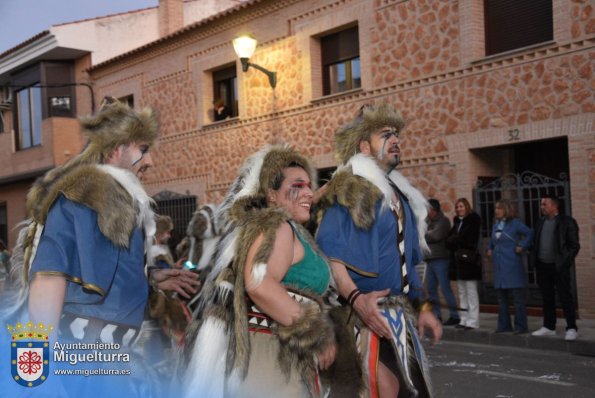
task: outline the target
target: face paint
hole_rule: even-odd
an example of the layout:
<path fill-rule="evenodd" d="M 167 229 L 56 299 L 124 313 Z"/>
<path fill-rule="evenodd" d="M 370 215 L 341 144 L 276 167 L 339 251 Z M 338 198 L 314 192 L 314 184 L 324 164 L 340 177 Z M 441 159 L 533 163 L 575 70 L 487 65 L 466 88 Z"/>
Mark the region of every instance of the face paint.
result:
<path fill-rule="evenodd" d="M 144 156 L 149 150 L 149 146 L 147 145 L 143 145 L 139 147 L 140 152 L 140 156 L 137 160 L 133 161 L 131 165 L 134 166 L 142 160 Z"/>
<path fill-rule="evenodd" d="M 390 128 L 390 129 L 382 131 L 381 132 L 382 146 L 378 156 L 379 161 L 383 161 L 385 154 L 385 148 L 388 140 L 393 136 L 397 138 L 398 140 L 399 136 L 399 135 L 396 129 L 394 128 Z"/>
<path fill-rule="evenodd" d="M 290 188 L 287 192 L 286 197 L 287 200 L 294 202 L 298 200 L 299 196 L 301 190 L 307 187 L 311 189 L 311 183 L 301 182 L 296 182 L 292 184 L 291 184 Z"/>

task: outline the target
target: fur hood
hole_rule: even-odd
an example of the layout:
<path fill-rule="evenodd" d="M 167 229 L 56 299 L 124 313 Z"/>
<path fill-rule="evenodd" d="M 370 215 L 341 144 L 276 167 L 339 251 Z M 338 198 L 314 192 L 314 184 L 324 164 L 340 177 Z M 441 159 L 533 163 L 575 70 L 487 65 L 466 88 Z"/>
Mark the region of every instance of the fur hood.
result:
<path fill-rule="evenodd" d="M 319 219 L 322 215 L 322 211 L 336 203 L 348 208 L 355 225 L 363 229 L 369 229 L 375 221 L 375 206 L 378 200 L 382 200 L 383 207 L 390 207 L 392 189 L 386 178 L 386 174 L 381 170 L 374 159 L 359 152 L 345 164 L 339 167 L 328 184 L 325 192 L 319 202 Z M 428 203 L 422 194 L 399 172 L 392 170 L 388 176 L 391 180 L 407 198 L 416 218 L 416 223 L 419 236 L 419 243 L 423 252 L 428 253 L 429 249 L 425 240 L 425 234 L 427 230 L 426 222 Z"/>

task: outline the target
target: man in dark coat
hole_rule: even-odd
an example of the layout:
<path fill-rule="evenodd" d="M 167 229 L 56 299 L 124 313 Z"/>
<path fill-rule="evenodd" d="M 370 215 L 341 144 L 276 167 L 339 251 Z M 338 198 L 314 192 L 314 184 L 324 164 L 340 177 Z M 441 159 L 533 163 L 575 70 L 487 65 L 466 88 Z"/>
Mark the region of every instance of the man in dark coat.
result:
<path fill-rule="evenodd" d="M 566 319 L 567 324 L 565 336 L 565 341 L 574 341 L 577 337 L 577 331 L 575 305 L 571 284 L 571 271 L 574 265 L 574 260 L 580 250 L 579 237 L 579 230 L 577 222 L 570 216 L 559 214 L 559 200 L 552 196 L 544 196 L 541 200 L 541 211 L 543 216 L 539 221 L 535 229 L 535 243 L 532 255 L 537 273 L 537 281 L 543 295 L 543 311 L 544 317 L 543 326 L 531 334 L 535 336 L 552 336 L 556 334 L 555 292 L 557 291 Z"/>

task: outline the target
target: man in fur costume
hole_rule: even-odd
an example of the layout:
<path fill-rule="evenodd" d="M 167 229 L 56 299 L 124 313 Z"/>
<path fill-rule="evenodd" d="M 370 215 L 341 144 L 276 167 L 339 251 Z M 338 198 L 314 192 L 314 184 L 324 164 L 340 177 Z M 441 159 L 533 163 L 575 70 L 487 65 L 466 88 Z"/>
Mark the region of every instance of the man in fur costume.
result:
<path fill-rule="evenodd" d="M 427 303 L 421 304 L 423 289 L 414 266 L 423 260 L 422 250 L 427 248 L 424 238 L 427 203 L 422 194 L 411 185 L 401 174 L 394 170 L 400 160 L 399 134 L 405 124 L 396 110 L 387 105 L 365 106 L 353 121 L 339 129 L 336 135 L 336 154 L 341 164 L 326 187 L 319 203 L 324 212 L 317 235 L 317 242 L 324 253 L 329 257 L 340 295 L 360 318 L 359 337 L 361 355 L 366 366 L 369 397 L 392 397 L 431 396 L 423 352 L 416 330 L 410 301 L 417 302 L 419 334 L 427 328 L 431 330 L 436 341 L 441 337 L 442 329 Z"/>
<path fill-rule="evenodd" d="M 200 295 L 194 316 L 198 318 L 190 327 L 187 338 L 187 367 L 183 382 L 184 396 L 233 397 L 275 396 L 284 397 L 317 397 L 323 394 L 318 376 L 319 371 L 332 368 L 337 351 L 335 330 L 322 299 L 329 286 L 330 272 L 327 262 L 301 224 L 309 220 L 313 196 L 312 186 L 315 182 L 315 170 L 305 158 L 289 146 L 271 146 L 248 158 L 220 207 L 216 216 L 223 232 L 214 257 L 214 266 Z M 357 387 L 351 391 L 351 396 L 359 396 Z"/>
<path fill-rule="evenodd" d="M 52 170 L 34 184 L 27 197 L 28 225 L 21 233 L 15 254 L 15 267 L 20 273 L 21 291 L 13 303 L 16 307 L 28 305 L 28 319 L 35 324 L 53 325 L 55 330 L 49 337 L 61 342 L 114 343 L 123 348 L 130 346 L 137 336 L 144 317 L 148 294 L 144 255 L 151 244 L 155 230 L 154 214 L 151 208 L 151 202 L 140 182 L 145 171 L 153 165 L 149 149 L 157 138 L 158 130 L 156 117 L 150 109 L 136 111 L 110 98 L 105 101 L 97 114 L 81 120 L 82 131 L 89 139 L 83 152 L 65 164 Z M 36 394 L 48 397 L 113 395 L 146 394 L 141 385 L 133 383 L 134 377 L 116 377 L 107 382 L 81 376 L 71 378 L 62 384 L 60 378 L 52 377 L 35 389 Z M 164 289 L 183 290 L 183 284 L 194 278 L 192 274 L 183 275 L 180 270 L 163 270 L 152 275 L 152 283 Z M 122 368 L 122 363 L 110 363 L 97 366 Z M 51 363 L 57 367 L 67 364 Z"/>

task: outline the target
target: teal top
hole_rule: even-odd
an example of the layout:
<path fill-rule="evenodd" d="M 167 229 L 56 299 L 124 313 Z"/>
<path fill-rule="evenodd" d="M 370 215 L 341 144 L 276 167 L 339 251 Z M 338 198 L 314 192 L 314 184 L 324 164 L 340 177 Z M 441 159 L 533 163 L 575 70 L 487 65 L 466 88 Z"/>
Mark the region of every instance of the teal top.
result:
<path fill-rule="evenodd" d="M 330 272 L 329 267 L 325 259 L 313 250 L 309 243 L 296 232 L 297 236 L 304 248 L 304 256 L 302 260 L 291 266 L 282 281 L 282 284 L 286 286 L 293 286 L 300 289 L 312 291 L 320 295 L 324 294 L 328 287 L 330 280 Z"/>

